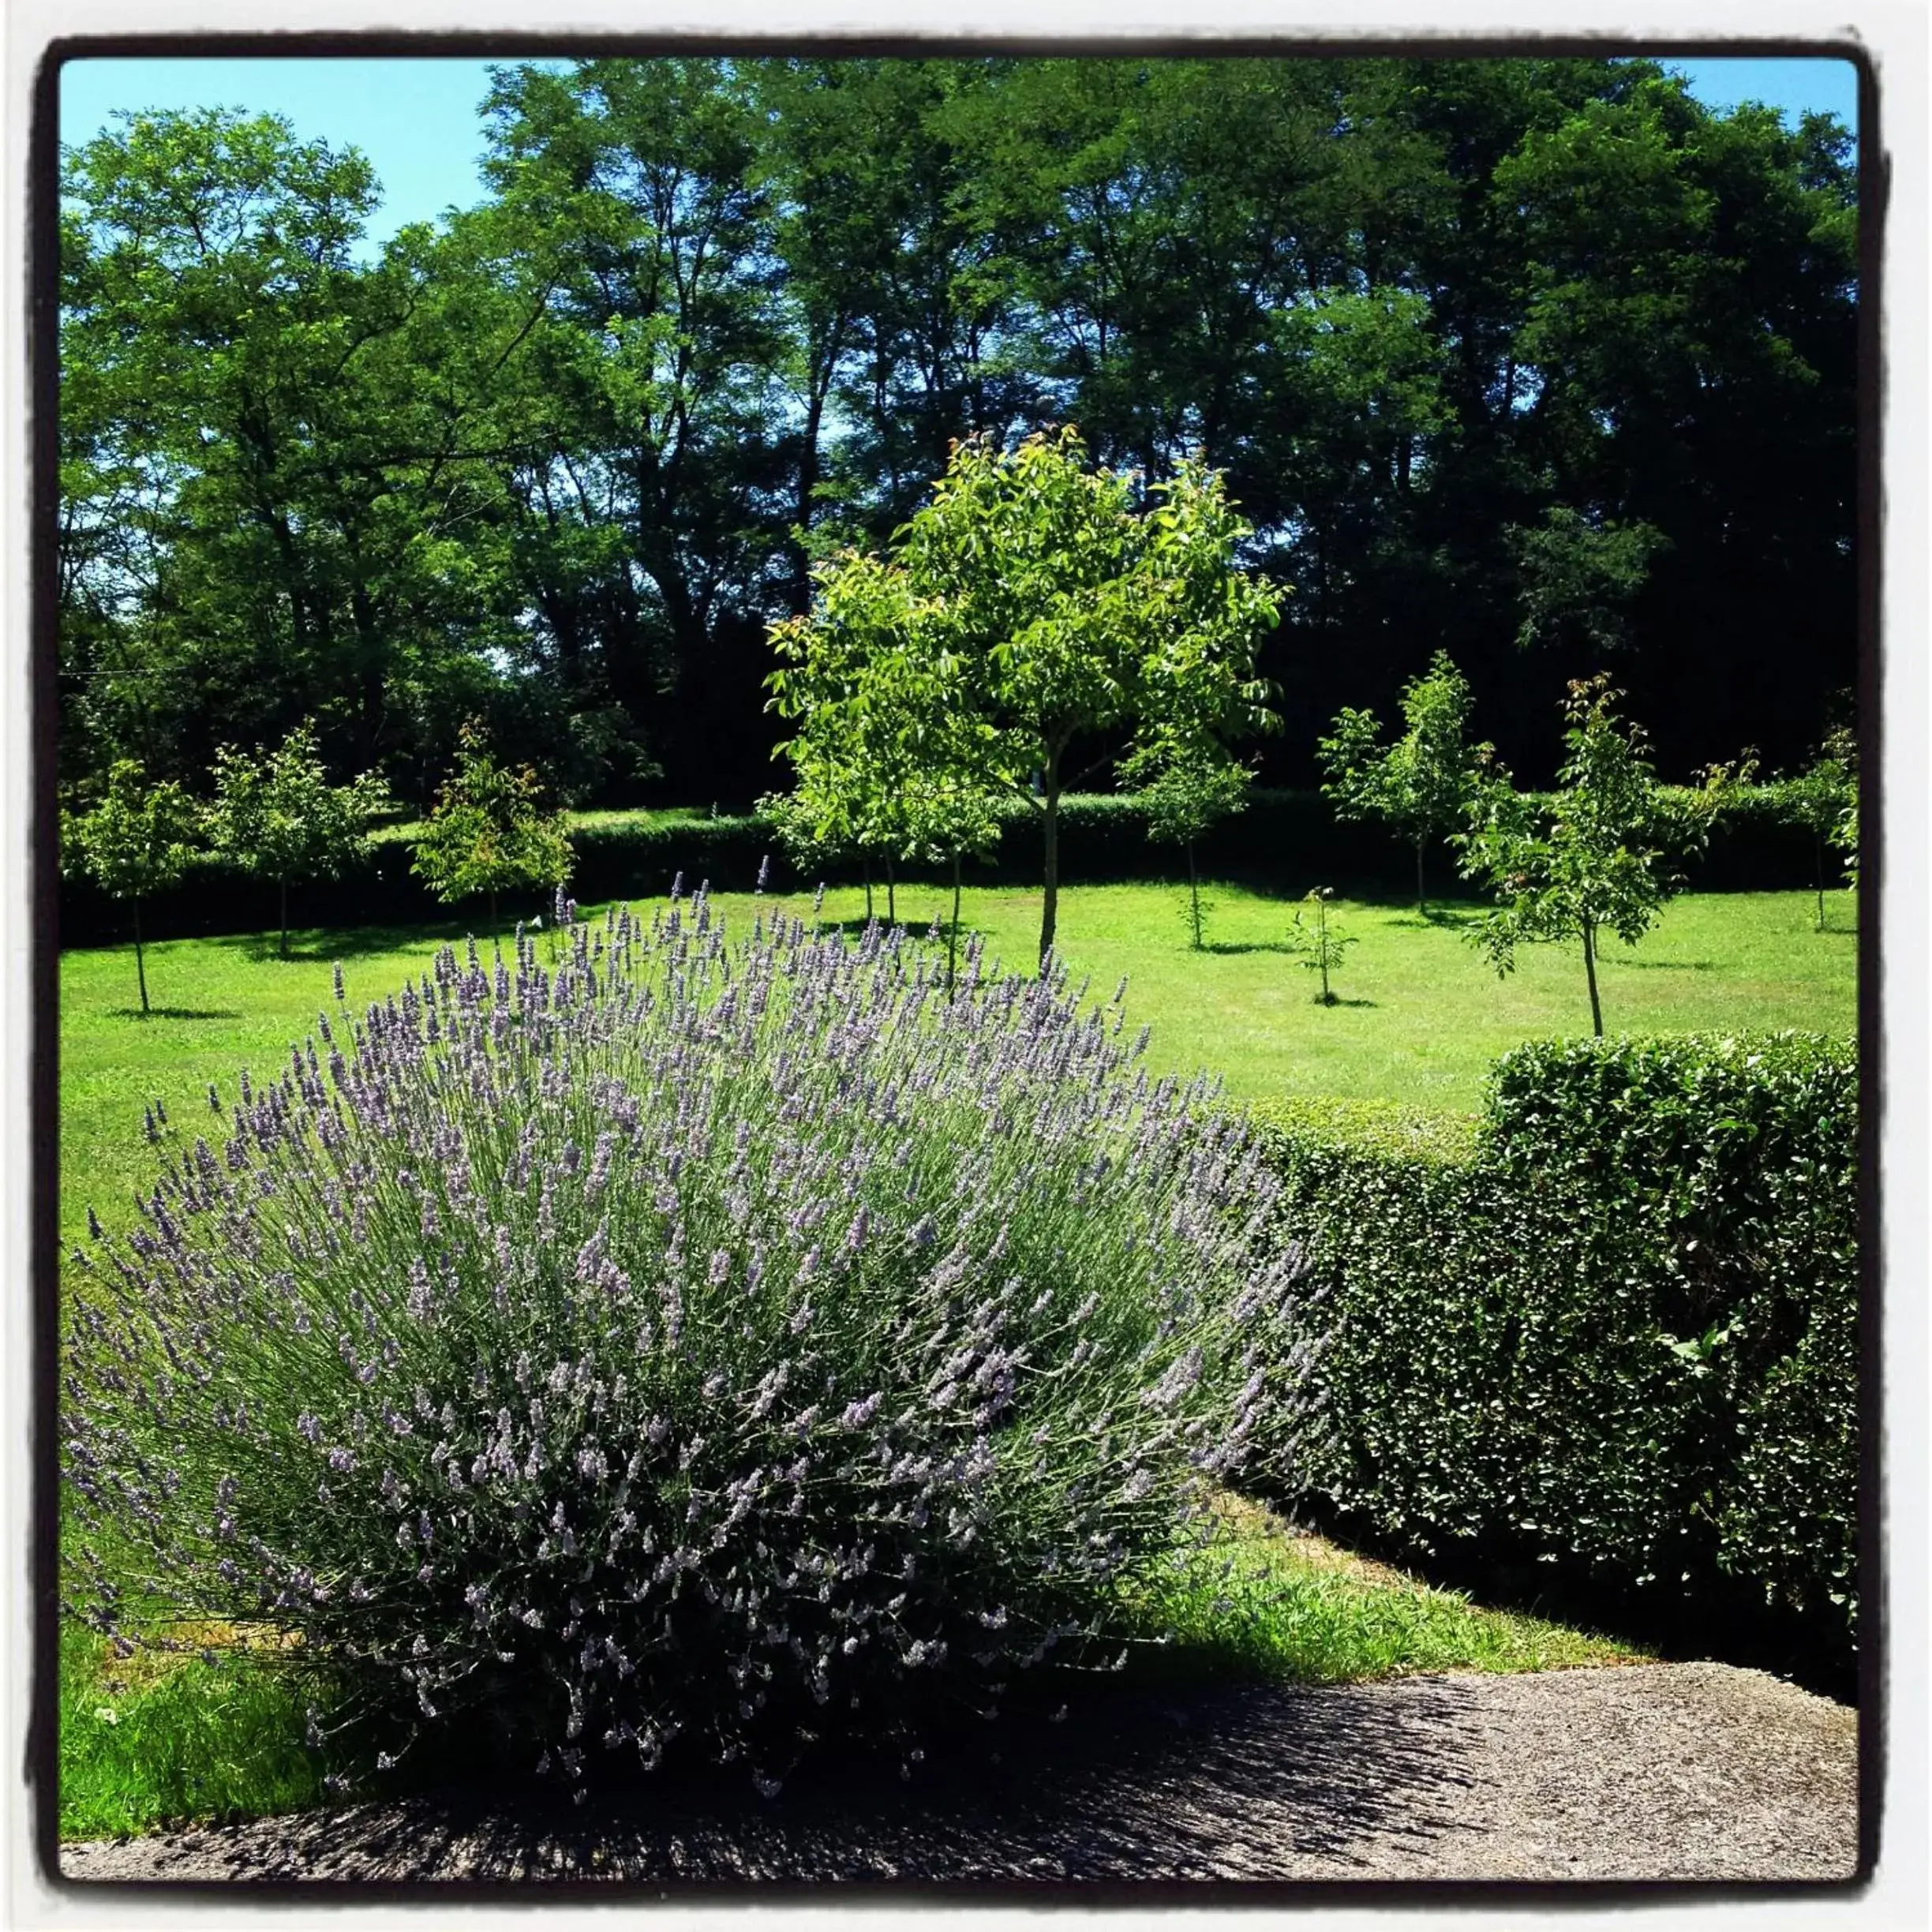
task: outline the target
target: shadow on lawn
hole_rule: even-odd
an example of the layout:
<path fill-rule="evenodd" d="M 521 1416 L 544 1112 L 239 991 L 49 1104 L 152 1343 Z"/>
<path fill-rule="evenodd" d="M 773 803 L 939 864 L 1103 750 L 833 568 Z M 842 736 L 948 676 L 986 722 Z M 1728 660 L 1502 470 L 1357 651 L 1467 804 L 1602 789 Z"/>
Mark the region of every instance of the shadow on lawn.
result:
<path fill-rule="evenodd" d="M 193 1020 L 230 1020 L 241 1019 L 244 1016 L 235 1009 L 209 1009 L 155 1005 L 144 1013 L 139 1007 L 122 1007 L 110 1009 L 110 1017 L 140 1020 L 152 1019 L 167 1019 Z"/>
<path fill-rule="evenodd" d="M 1404 914 L 1391 916 L 1387 921 L 1387 925 L 1398 930 L 1435 930 L 1459 933 L 1475 927 L 1485 915 L 1482 909 L 1432 906 L 1419 913 L 1412 908 Z"/>
<path fill-rule="evenodd" d="M 462 922 L 450 921 L 429 924 L 395 924 L 344 929 L 307 929 L 292 934 L 288 955 L 280 953 L 276 935 L 271 933 L 222 937 L 209 942 L 241 954 L 253 964 L 331 964 L 338 961 L 394 952 L 423 942 L 462 945 L 472 934 Z M 503 941 L 507 959 L 514 953 L 514 926 L 506 929 Z M 492 943 L 486 934 L 477 934 L 479 949 L 488 957 Z"/>

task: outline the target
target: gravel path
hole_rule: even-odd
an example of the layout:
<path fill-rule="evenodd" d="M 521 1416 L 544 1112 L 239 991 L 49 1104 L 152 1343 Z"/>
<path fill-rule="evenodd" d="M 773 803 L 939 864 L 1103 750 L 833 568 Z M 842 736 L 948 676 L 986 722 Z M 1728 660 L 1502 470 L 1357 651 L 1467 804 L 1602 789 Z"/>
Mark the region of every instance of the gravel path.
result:
<path fill-rule="evenodd" d="M 1835 1880 L 1853 1875 L 1856 1855 L 1855 1713 L 1758 1672 L 1696 1663 L 1501 1676 L 1446 1675 L 1354 1686 L 1125 1697 L 1085 1717 L 910 1786 L 874 1770 L 799 1777 L 773 1803 L 759 1803 L 740 1784 L 687 1780 L 575 1809 L 464 1792 L 63 1850 L 64 1874 L 85 1881 L 614 1880 L 675 1887 L 724 1881 L 1300 1879 Z"/>

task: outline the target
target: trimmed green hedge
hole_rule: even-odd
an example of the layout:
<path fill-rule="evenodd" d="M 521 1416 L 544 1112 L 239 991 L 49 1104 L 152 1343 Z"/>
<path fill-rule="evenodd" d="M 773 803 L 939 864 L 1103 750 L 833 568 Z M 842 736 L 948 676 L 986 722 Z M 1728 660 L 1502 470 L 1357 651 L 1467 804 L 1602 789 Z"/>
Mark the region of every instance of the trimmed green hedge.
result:
<path fill-rule="evenodd" d="M 571 889 L 584 903 L 662 896 L 680 871 L 691 887 L 707 878 L 718 890 L 747 890 L 769 854 L 774 890 L 858 880 L 856 863 L 799 868 L 789 865 L 769 824 L 755 814 L 707 818 L 693 812 L 641 811 L 582 814 L 572 823 L 578 865 Z M 1215 827 L 1199 844 L 1198 859 L 1206 873 L 1299 895 L 1316 885 L 1405 896 L 1413 889 L 1413 852 L 1380 826 L 1337 821 L 1327 801 L 1315 792 L 1258 790 L 1245 811 Z M 1690 868 L 1691 883 L 1705 889 L 1807 888 L 1814 879 L 1812 839 L 1793 824 L 1779 786 L 1747 788 L 1719 822 L 1707 853 Z M 385 826 L 368 856 L 343 878 L 293 889 L 290 910 L 298 925 L 418 923 L 474 915 L 474 908 L 443 909 L 410 871 L 414 825 Z M 1185 868 L 1178 850 L 1148 838 L 1144 811 L 1133 795 L 1071 795 L 1061 801 L 1061 876 L 1069 883 L 1181 876 Z M 275 922 L 275 890 L 248 881 L 212 854 L 197 854 L 180 888 L 144 907 L 144 931 L 157 938 L 263 930 Z M 1039 814 L 1022 799 L 1006 807 L 998 854 L 969 872 L 975 882 L 1037 886 L 1042 869 Z M 109 944 L 131 936 L 128 915 L 84 879 L 62 880 L 61 936 L 63 945 Z M 1432 891 L 1462 892 L 1450 852 L 1440 849 L 1428 859 Z M 938 883 L 939 874 L 905 867 L 900 875 Z"/>
<path fill-rule="evenodd" d="M 1785 1033 L 1756 1038 L 1556 1042 L 1522 1046 L 1497 1063 L 1485 1116 L 1468 1153 L 1382 1133 L 1369 1145 L 1302 1117 L 1268 1124 L 1270 1153 L 1286 1184 L 1279 1232 L 1306 1254 L 1327 1344 L 1320 1369 L 1331 1428 L 1301 1462 L 1301 1495 L 1398 1551 L 1488 1565 L 1543 1564 L 1569 1581 L 1712 1626 L 1752 1607 L 1841 1679 L 1849 1676 L 1855 1616 L 1857 1134 L 1855 1048 L 1847 1041 Z"/>

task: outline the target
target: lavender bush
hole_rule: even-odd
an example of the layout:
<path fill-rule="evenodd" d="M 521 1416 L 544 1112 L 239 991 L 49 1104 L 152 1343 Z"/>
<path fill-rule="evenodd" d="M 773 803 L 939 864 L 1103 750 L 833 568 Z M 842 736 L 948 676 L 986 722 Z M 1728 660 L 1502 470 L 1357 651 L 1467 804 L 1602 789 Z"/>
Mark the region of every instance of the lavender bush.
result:
<path fill-rule="evenodd" d="M 1114 1665 L 1152 1566 L 1199 1530 L 1208 1490 L 1294 1409 L 1290 1261 L 1254 1274 L 1248 1257 L 1271 1188 L 1239 1124 L 1136 1066 L 1119 1006 L 1083 1005 L 1063 978 L 1000 978 L 973 946 L 949 1000 L 925 949 L 874 927 L 856 944 L 773 917 L 733 945 L 702 896 L 655 916 L 571 925 L 554 974 L 519 931 L 513 965 L 454 955 L 355 1023 L 341 1005 L 273 1084 L 211 1092 L 204 1136 L 150 1118 L 167 1165 L 125 1242 L 97 1237 L 70 1319 L 62 1421 L 71 1526 L 68 1608 L 121 1646 L 185 1646 L 189 1624 L 218 1621 L 269 1638 L 256 1652 L 354 1692 L 346 1705 L 425 1732 L 470 1713 L 571 1780 L 606 1747 L 654 1764 L 675 1735 L 773 1786 L 814 1739 L 836 1729 L 898 1728 L 945 1703 L 990 1710 L 1020 1677 Z"/>

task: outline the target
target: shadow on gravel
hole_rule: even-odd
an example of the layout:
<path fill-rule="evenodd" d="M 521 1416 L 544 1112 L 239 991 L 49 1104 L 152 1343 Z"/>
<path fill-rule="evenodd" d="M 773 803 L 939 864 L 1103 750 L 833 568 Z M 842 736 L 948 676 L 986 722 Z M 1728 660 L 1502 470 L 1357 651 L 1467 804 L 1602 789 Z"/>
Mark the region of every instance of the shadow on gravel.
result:
<path fill-rule="evenodd" d="M 183 1837 L 141 1874 L 154 1879 L 530 1881 L 607 1880 L 669 1885 L 874 1880 L 946 1884 L 1015 1881 L 1268 1878 L 1313 1861 L 1336 1878 L 1389 1872 L 1458 1825 L 1451 1792 L 1472 1783 L 1462 1768 L 1470 1693 L 1456 1680 L 1434 1680 L 1391 1701 L 1365 1685 L 1309 1693 L 1241 1689 L 1184 1696 L 1136 1694 L 1090 1705 L 1054 1731 L 1036 1720 L 1005 1727 L 901 1782 L 894 1764 L 843 1757 L 817 1758 L 772 1802 L 756 1799 L 743 1775 L 694 1774 L 593 1796 L 582 1807 L 534 1788 L 455 1790 Z"/>

